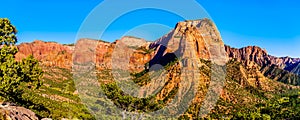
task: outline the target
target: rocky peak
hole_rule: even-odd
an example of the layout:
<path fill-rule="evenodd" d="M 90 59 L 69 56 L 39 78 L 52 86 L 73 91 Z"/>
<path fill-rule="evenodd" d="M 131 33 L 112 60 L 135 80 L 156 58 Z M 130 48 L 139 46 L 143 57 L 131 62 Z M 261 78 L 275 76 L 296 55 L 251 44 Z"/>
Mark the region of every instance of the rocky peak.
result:
<path fill-rule="evenodd" d="M 224 44 L 216 27 L 213 23 L 213 22 L 208 19 L 202 19 L 198 20 L 190 20 L 177 23 L 176 28 L 166 35 L 157 40 L 151 44 L 150 43 L 150 48 L 155 48 L 157 53 L 155 57 L 154 56 L 154 60 L 159 60 L 157 59 L 162 58 L 170 53 L 174 54 L 178 57 L 189 57 L 205 59 L 209 59 L 217 63 L 224 64 L 226 63 L 227 59 L 226 53 L 224 50 Z M 196 53 L 185 53 L 184 50 L 187 50 Z"/>

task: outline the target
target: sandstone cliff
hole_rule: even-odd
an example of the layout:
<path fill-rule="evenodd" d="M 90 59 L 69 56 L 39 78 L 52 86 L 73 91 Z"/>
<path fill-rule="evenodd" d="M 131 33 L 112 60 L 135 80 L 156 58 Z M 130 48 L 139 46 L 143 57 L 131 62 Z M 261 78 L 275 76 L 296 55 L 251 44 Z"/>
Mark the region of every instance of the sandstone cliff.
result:
<path fill-rule="evenodd" d="M 225 64 L 228 59 L 224 50 L 224 44 L 216 27 L 209 19 L 203 19 L 199 20 L 187 21 L 177 23 L 177 24 L 174 30 L 169 33 L 161 38 L 150 44 L 150 48 L 154 48 L 156 49 L 156 53 L 154 59 L 158 59 L 168 55 L 168 53 L 172 53 L 177 57 L 187 57 L 187 56 L 195 58 L 199 58 L 213 61 L 220 64 Z M 193 54 L 184 55 L 184 50 L 188 50 L 196 52 Z M 191 46 L 186 46 L 186 44 L 184 43 L 186 43 Z M 195 55 L 196 56 L 191 56 L 191 55 Z M 158 61 L 154 61 L 152 62 L 156 62 Z"/>
<path fill-rule="evenodd" d="M 257 46 L 250 46 L 238 49 L 229 47 L 230 46 L 225 46 L 226 51 L 229 58 L 238 60 L 239 61 L 252 61 L 262 66 L 273 65 L 273 64 L 277 66 L 282 69 L 287 70 L 294 73 L 298 74 L 297 72 L 299 68 L 297 68 L 298 65 L 300 61 L 300 58 L 282 57 L 277 57 L 269 55 L 266 50 L 261 48 Z"/>
<path fill-rule="evenodd" d="M 286 83 L 296 85 L 300 85 L 300 77 L 299 68 L 300 58 L 282 57 L 277 57 L 269 55 L 266 50 L 256 46 L 250 46 L 238 49 L 229 47 L 230 46 L 225 46 L 225 49 L 229 58 L 232 59 L 236 60 L 243 63 L 243 65 L 247 67 L 251 66 L 251 64 L 258 64 L 260 70 L 264 76 L 266 76 L 274 80 L 280 81 Z"/>
<path fill-rule="evenodd" d="M 145 66 L 146 63 L 150 61 L 152 54 L 148 47 L 146 47 L 150 44 L 144 40 L 143 40 L 142 44 L 137 44 L 140 42 L 140 38 L 130 37 L 131 36 L 126 36 L 112 43 L 101 41 L 100 40 L 82 39 L 78 40 L 75 46 L 75 48 L 73 56 L 73 63 L 76 64 L 81 64 L 89 62 L 93 62 L 98 70 L 112 69 L 112 60 L 113 54 L 116 56 L 125 56 L 123 55 L 129 56 L 128 61 L 124 60 L 116 61 L 116 65 L 117 63 L 119 68 L 128 68 L 128 70 L 133 71 L 139 71 L 144 70 Z M 120 49 L 116 48 L 116 46 L 122 46 L 122 48 Z"/>
<path fill-rule="evenodd" d="M 30 55 L 33 55 L 37 60 L 41 61 L 42 65 L 49 66 L 56 66 L 64 68 L 70 68 L 72 64 L 72 53 L 74 49 L 74 47 L 73 46 L 63 45 L 53 42 L 45 42 L 38 40 L 33 41 L 35 42 L 29 43 L 23 43 L 19 45 L 18 46 L 19 51 L 18 52 L 15 56 L 17 60 L 20 60 Z"/>

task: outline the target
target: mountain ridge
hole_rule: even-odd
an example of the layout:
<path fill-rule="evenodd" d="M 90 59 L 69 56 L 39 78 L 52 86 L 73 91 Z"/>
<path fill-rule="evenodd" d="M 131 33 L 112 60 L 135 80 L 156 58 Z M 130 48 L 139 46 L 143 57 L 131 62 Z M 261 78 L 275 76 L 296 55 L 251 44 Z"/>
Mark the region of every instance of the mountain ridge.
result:
<path fill-rule="evenodd" d="M 248 62 L 253 62 L 257 64 L 262 67 L 260 71 L 266 76 L 273 78 L 271 74 L 274 72 L 267 72 L 270 71 L 277 71 L 275 70 L 270 70 L 271 68 L 281 70 L 281 74 L 276 74 L 279 76 L 287 76 L 289 80 L 291 78 L 293 79 L 290 81 L 299 81 L 299 82 L 293 82 L 294 85 L 300 85 L 300 63 L 300 58 L 282 57 L 276 57 L 268 54 L 267 50 L 263 49 L 258 46 L 250 46 L 239 48 L 233 48 L 227 45 L 223 45 L 226 52 L 226 56 L 230 59 L 234 59 L 241 62 L 246 66 L 252 63 Z M 30 43 L 22 43 L 18 45 L 19 51 L 16 55 L 16 59 L 20 60 L 26 57 L 24 56 L 32 55 L 40 61 L 42 65 L 49 66 L 54 66 L 71 69 L 72 67 L 72 56 L 74 53 L 75 45 L 65 45 L 54 42 L 45 42 L 38 40 Z M 157 53 L 160 52 L 164 55 L 168 52 L 173 52 L 172 47 L 177 48 L 180 42 L 175 43 L 174 41 L 169 44 L 163 42 L 164 37 L 163 37 L 153 42 L 145 42 L 145 45 L 140 46 L 139 50 L 134 50 L 132 57 L 130 59 L 130 71 L 141 71 L 145 68 L 145 64 L 153 58 L 157 57 Z M 107 69 L 112 67 L 110 62 L 111 58 L 114 48 L 119 41 L 123 39 L 128 39 L 130 44 L 135 42 L 130 42 L 130 40 L 139 39 L 143 39 L 127 36 L 126 36 L 112 43 L 100 40 L 88 39 L 80 39 L 77 46 L 88 47 L 84 42 L 87 40 L 95 41 L 98 44 L 95 50 L 96 58 L 96 65 L 99 70 L 103 69 Z M 200 45 L 197 41 L 196 43 L 191 43 L 196 45 L 194 49 L 198 49 L 200 48 L 206 50 L 202 53 L 208 53 L 208 48 L 206 48 L 204 44 Z M 168 50 L 162 53 L 160 45 L 168 46 Z M 201 54 L 202 58 L 209 59 L 208 54 Z M 173 39 L 182 39 L 180 38 L 176 38 L 174 31 L 169 33 L 174 34 Z M 281 79 L 286 79 L 286 77 L 281 78 L 275 78 L 279 81 L 285 81 Z M 87 57 L 77 56 L 78 59 L 86 58 Z M 196 52 L 197 56 L 200 57 L 199 51 Z M 152 51 L 149 49 L 154 49 L 155 47 L 156 51 Z M 179 29 L 177 24 L 175 29 Z M 188 28 L 182 28 L 185 29 L 190 29 Z M 168 35 L 164 36 L 168 37 Z M 132 50 L 132 48 L 128 48 Z"/>
<path fill-rule="evenodd" d="M 300 58 L 284 57 L 279 57 L 273 56 L 268 54 L 266 49 L 263 49 L 258 46 L 249 46 L 238 48 L 231 47 L 228 45 L 224 45 L 225 47 L 226 52 L 227 56 L 231 59 L 246 60 L 254 61 L 260 65 L 263 65 L 267 63 L 265 62 L 270 62 L 270 64 L 274 64 L 278 66 L 279 66 L 279 68 L 295 72 L 293 73 L 299 74 L 299 68 Z M 51 66 L 52 65 L 61 67 L 66 68 L 70 68 L 70 66 L 71 62 L 61 63 L 53 57 L 53 61 L 57 61 L 57 63 L 47 63 L 44 61 L 51 61 L 51 58 L 46 58 L 51 55 L 56 54 L 56 56 L 60 52 L 64 52 L 64 51 L 70 54 L 72 54 L 75 46 L 72 44 L 62 44 L 55 42 L 47 42 L 40 40 L 35 40 L 35 41 L 27 43 L 22 43 L 18 45 L 17 45 L 19 49 L 18 54 L 17 54 L 15 59 L 20 60 L 26 56 L 31 55 L 32 55 L 40 61 L 46 63 L 43 63 L 47 66 Z M 92 40 L 104 45 L 104 46 L 111 45 L 112 45 L 119 41 L 117 40 L 114 42 L 107 42 L 102 40 L 98 40 L 85 38 L 80 40 Z M 153 47 L 155 44 L 155 42 L 149 42 L 150 44 L 149 48 Z M 70 59 L 69 55 L 67 56 L 63 56 L 67 58 L 65 60 Z M 52 54 L 51 51 L 56 51 Z M 163 45 L 165 43 L 158 43 Z M 253 52 L 255 53 L 249 53 L 249 51 Z M 43 53 L 43 56 L 39 55 Z M 123 38 L 128 37 L 127 35 Z"/>
<path fill-rule="evenodd" d="M 77 69 L 82 70 L 86 69 L 90 70 L 89 66 L 86 68 L 85 63 L 93 63 L 97 72 L 97 77 L 106 96 L 116 105 L 128 112 L 154 110 L 158 109 L 166 105 L 176 98 L 177 103 L 184 101 L 186 90 L 190 87 L 192 83 L 200 87 L 194 90 L 195 95 L 185 113 L 179 116 L 194 119 L 199 117 L 199 111 L 202 105 L 209 108 L 210 104 L 203 103 L 208 99 L 217 100 L 206 94 L 210 88 L 210 84 L 217 85 L 225 85 L 225 87 L 214 87 L 210 92 L 220 97 L 216 106 L 209 114 L 211 117 L 217 114 L 217 118 L 222 118 L 227 115 L 229 117 L 235 116 L 234 113 L 245 107 L 254 109 L 256 104 L 263 104 L 268 99 L 272 99 L 284 92 L 299 88 L 300 82 L 299 75 L 295 74 L 300 71 L 297 58 L 281 58 L 268 55 L 267 51 L 256 46 L 250 46 L 238 49 L 230 47 L 224 44 L 216 27 L 209 19 L 202 19 L 201 20 L 187 21 L 180 22 L 175 26 L 174 30 L 154 42 L 148 42 L 141 38 L 126 36 L 119 39 L 114 42 L 108 42 L 83 38 L 78 40 L 76 44 L 64 45 L 58 43 L 37 41 L 18 45 L 19 51 L 15 58 L 19 60 L 25 56 L 32 55 L 37 58 L 45 69 L 47 73 L 45 81 L 52 84 L 57 78 L 61 81 L 66 81 L 58 78 L 67 75 L 72 82 L 72 72 Z M 113 74 L 118 71 L 113 71 L 116 66 L 121 71 L 128 68 L 131 77 L 124 77 L 120 76 L 120 78 L 132 78 L 134 82 L 143 88 L 137 95 L 147 95 L 155 91 L 160 83 L 154 81 L 149 78 L 151 76 L 157 79 L 157 81 L 165 81 L 160 91 L 153 96 L 140 99 L 126 94 L 116 85 Z M 103 109 L 99 104 L 108 102 L 102 99 L 96 98 L 91 100 L 90 112 L 97 112 L 102 111 L 108 113 L 113 114 L 110 108 Z M 65 73 L 55 72 L 57 68 L 67 68 L 61 70 Z M 159 71 L 163 71 L 167 77 L 163 77 L 159 75 Z M 88 85 L 84 79 L 89 79 L 85 77 L 80 81 L 84 85 Z M 72 90 L 72 94 L 79 94 L 80 90 L 76 92 Z M 124 56 L 129 56 L 128 64 Z M 188 70 L 196 70 L 192 75 Z M 146 102 L 141 106 L 137 105 L 141 102 Z M 113 66 L 113 61 L 118 64 Z M 156 68 L 156 64 L 162 65 Z M 129 101 L 121 101 L 125 99 Z M 177 96 L 176 92 L 180 93 Z M 207 103 L 213 102 L 211 100 Z"/>
<path fill-rule="evenodd" d="M 282 57 L 276 57 L 268 54 L 266 50 L 261 48 L 257 46 L 249 46 L 238 49 L 234 48 L 232 48 L 229 46 L 225 46 L 228 56 L 232 59 L 236 59 L 239 61 L 244 60 L 253 61 L 262 66 L 276 65 L 278 68 L 291 72 L 300 76 L 299 69 L 300 58 Z"/>

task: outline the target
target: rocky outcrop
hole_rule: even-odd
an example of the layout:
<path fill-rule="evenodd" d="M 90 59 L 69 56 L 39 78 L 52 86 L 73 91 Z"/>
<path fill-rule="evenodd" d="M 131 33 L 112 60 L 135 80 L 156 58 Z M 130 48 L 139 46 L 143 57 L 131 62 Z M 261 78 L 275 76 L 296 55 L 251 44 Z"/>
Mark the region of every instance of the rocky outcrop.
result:
<path fill-rule="evenodd" d="M 23 107 L 18 106 L 13 103 L 5 102 L 4 102 L 0 104 L 0 113 L 2 118 L 0 119 L 15 120 L 37 120 L 39 119 L 34 112 Z"/>

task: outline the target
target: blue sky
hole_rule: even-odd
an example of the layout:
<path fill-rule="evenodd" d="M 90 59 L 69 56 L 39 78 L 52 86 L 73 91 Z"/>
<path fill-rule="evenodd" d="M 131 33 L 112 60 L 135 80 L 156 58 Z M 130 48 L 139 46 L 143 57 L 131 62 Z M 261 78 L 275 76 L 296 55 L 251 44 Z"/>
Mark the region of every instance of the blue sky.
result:
<path fill-rule="evenodd" d="M 235 47 L 242 47 L 250 45 L 256 45 L 266 49 L 271 54 L 277 56 L 285 56 L 300 57 L 299 50 L 300 52 L 300 18 L 299 14 L 300 10 L 300 3 L 295 0 L 289 0 L 285 1 L 281 0 L 229 0 L 225 1 L 213 0 L 196 0 L 208 13 L 216 24 L 223 38 L 225 44 Z M 7 0 L 1 2 L 1 6 L 0 17 L 4 17 L 9 18 L 19 31 L 18 35 L 19 43 L 24 42 L 30 42 L 36 39 L 47 41 L 56 41 L 62 43 L 75 43 L 76 35 L 82 23 L 91 11 L 103 1 L 101 0 L 75 0 L 71 1 L 67 0 Z M 107 41 L 113 41 L 126 33 L 130 35 L 136 35 L 150 40 L 154 40 L 169 31 L 179 21 L 184 20 L 179 16 L 163 11 L 151 9 L 130 12 L 114 21 L 101 38 Z M 180 7 L 185 5 L 174 3 L 169 6 Z M 197 11 L 191 11 L 191 14 L 197 14 Z M 111 11 L 107 11 L 108 13 L 116 9 L 112 7 Z M 122 4 L 116 7 L 122 8 Z"/>

